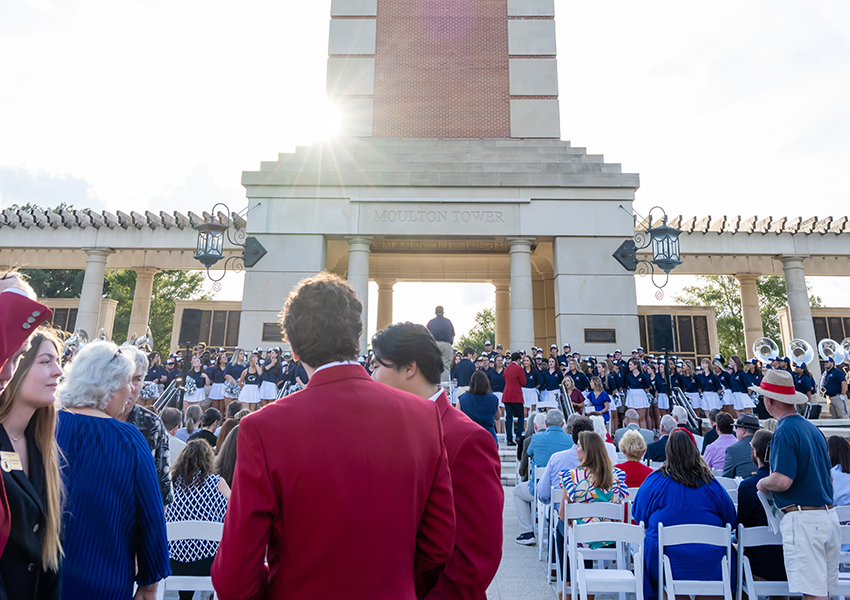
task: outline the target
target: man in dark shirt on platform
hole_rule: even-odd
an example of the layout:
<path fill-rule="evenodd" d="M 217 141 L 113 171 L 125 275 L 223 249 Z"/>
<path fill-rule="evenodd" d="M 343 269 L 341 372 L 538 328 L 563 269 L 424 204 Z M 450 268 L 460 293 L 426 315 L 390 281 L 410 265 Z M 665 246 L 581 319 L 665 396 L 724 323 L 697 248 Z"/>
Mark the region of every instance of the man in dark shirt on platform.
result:
<path fill-rule="evenodd" d="M 452 322 L 448 319 L 444 317 L 444 308 L 438 305 L 435 309 L 435 317 L 428 322 L 427 328 L 435 339 L 440 349 L 444 368 L 441 378 L 442 381 L 449 381 L 450 377 L 454 353 L 452 346 L 455 334 Z"/>

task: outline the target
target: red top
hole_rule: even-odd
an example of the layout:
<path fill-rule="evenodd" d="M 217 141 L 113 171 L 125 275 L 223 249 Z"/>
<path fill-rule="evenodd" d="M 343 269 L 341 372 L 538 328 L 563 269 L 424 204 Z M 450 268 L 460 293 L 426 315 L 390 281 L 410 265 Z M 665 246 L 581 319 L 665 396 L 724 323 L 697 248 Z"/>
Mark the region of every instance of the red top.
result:
<path fill-rule="evenodd" d="M 524 370 L 517 362 L 513 362 L 504 369 L 505 386 L 502 399 L 502 403 L 523 403 L 522 386 L 526 383 L 526 379 Z"/>
<path fill-rule="evenodd" d="M 642 463 L 634 461 L 626 461 L 615 466 L 626 473 L 626 485 L 631 488 L 634 487 L 639 487 L 649 475 L 653 473 L 652 469 Z"/>

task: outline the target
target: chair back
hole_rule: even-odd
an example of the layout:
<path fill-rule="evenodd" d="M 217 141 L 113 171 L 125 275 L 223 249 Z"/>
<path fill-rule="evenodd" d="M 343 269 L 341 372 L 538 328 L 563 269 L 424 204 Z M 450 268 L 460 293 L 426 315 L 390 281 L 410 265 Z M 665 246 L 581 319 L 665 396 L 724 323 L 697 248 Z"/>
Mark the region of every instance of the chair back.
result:
<path fill-rule="evenodd" d="M 567 503 L 564 507 L 565 519 L 568 521 L 579 519 L 598 518 L 608 519 L 612 521 L 622 522 L 624 519 L 624 510 L 622 504 L 603 502 L 593 502 L 589 503 Z"/>
<path fill-rule="evenodd" d="M 638 525 L 616 522 L 599 522 L 597 523 L 577 524 L 573 526 L 571 533 L 571 543 L 587 543 L 605 541 L 638 545 L 642 547 L 645 535 L 643 521 Z"/>
<path fill-rule="evenodd" d="M 221 541 L 223 530 L 223 523 L 216 522 L 194 521 L 179 521 L 166 523 L 167 540 L 170 542 L 190 539 L 193 540 L 203 540 L 219 542 Z"/>
<path fill-rule="evenodd" d="M 688 544 L 701 544 L 724 547 L 726 551 L 726 557 L 724 557 L 724 577 L 726 577 L 725 569 L 728 569 L 731 564 L 731 525 L 728 524 L 724 527 L 695 524 L 678 525 L 665 527 L 662 523 L 658 523 L 658 567 L 659 571 L 658 600 L 664 600 L 665 560 L 669 561 L 664 552 L 665 547 L 670 546 Z M 669 589 L 670 595 L 676 595 L 675 589 Z M 670 585 L 676 587 L 671 580 Z"/>
<path fill-rule="evenodd" d="M 751 566 L 748 559 L 745 555 L 745 548 L 756 547 L 782 545 L 782 537 L 780 533 L 774 533 L 768 526 L 750 527 L 745 527 L 739 524 L 737 532 L 738 549 L 736 599 L 742 600 L 745 591 L 748 597 L 762 596 L 760 588 L 769 587 L 773 591 L 784 584 L 783 596 L 787 596 L 787 582 L 766 582 L 756 581 L 753 576 Z"/>
<path fill-rule="evenodd" d="M 732 490 L 737 490 L 738 486 L 738 482 L 733 478 L 729 478 L 720 476 L 722 477 L 716 477 L 717 480 L 727 491 Z"/>
<path fill-rule="evenodd" d="M 835 506 L 834 509 L 839 521 L 843 523 L 843 522 L 850 521 L 850 505 L 843 506 Z"/>

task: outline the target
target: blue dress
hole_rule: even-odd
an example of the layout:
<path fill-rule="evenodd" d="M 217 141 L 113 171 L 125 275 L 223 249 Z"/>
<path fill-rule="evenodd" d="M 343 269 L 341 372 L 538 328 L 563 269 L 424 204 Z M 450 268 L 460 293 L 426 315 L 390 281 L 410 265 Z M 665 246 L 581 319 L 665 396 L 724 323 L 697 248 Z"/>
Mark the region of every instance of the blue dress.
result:
<path fill-rule="evenodd" d="M 498 446 L 497 436 L 495 429 L 495 414 L 498 409 L 499 403 L 498 397 L 491 393 L 480 395 L 476 395 L 468 392 L 461 395 L 459 399 L 459 406 L 461 411 L 468 416 L 471 420 L 480 425 L 492 435 Z"/>
<path fill-rule="evenodd" d="M 644 598 L 657 598 L 658 566 L 658 524 L 662 522 L 666 526 L 686 524 L 702 524 L 716 526 L 731 524 L 733 532 L 737 524 L 736 510 L 729 495 L 715 479 L 699 488 L 690 488 L 665 477 L 659 470 L 648 476 L 637 492 L 633 509 L 634 519 L 638 522 L 643 521 L 646 528 L 644 555 Z M 698 544 L 687 544 L 667 547 L 666 554 L 670 559 L 674 578 L 689 580 L 720 580 L 722 576 L 721 562 L 725 552 L 723 548 Z M 731 567 L 734 580 L 736 569 L 734 563 Z M 731 555 L 735 563 L 735 552 Z"/>
<path fill-rule="evenodd" d="M 62 598 L 68 600 L 125 600 L 132 597 L 136 558 L 138 557 L 138 584 L 144 585 L 152 584 L 170 575 L 168 550 L 163 506 L 152 456 L 147 444 L 138 429 L 130 424 L 109 418 L 101 418 L 60 411 L 57 417 L 56 437 L 60 450 L 62 475 L 66 491 L 66 502 L 63 508 L 64 542 L 65 555 L 62 573 Z"/>

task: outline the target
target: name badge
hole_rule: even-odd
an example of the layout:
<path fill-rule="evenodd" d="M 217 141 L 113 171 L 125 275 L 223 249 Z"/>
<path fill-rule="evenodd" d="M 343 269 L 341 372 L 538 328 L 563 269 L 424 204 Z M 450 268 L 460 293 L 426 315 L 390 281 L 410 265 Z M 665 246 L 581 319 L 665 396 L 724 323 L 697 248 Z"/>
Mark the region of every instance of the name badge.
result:
<path fill-rule="evenodd" d="M 0 468 L 7 473 L 16 470 L 22 470 L 22 464 L 20 456 L 17 452 L 0 452 Z"/>

